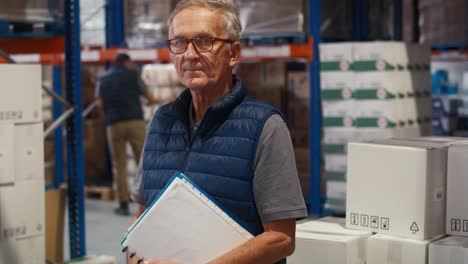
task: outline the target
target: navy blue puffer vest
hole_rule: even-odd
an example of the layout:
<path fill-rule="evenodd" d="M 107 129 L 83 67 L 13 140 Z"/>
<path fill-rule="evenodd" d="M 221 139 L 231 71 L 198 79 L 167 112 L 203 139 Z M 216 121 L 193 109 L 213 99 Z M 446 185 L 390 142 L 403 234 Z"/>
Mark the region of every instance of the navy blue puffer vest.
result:
<path fill-rule="evenodd" d="M 278 110 L 267 104 L 246 96 L 246 91 L 241 81 L 235 77 L 231 91 L 209 107 L 203 118 L 192 142 L 190 142 L 189 117 L 189 109 L 191 101 L 191 94 L 187 88 L 175 101 L 159 108 L 153 119 L 149 129 L 143 156 L 143 178 L 145 203 L 148 207 L 176 172 L 182 172 L 195 183 L 215 199 L 222 206 L 250 226 L 250 230 L 256 235 L 264 231 L 254 202 L 253 189 L 254 166 L 257 144 L 266 120 L 273 114 L 280 114 Z"/>

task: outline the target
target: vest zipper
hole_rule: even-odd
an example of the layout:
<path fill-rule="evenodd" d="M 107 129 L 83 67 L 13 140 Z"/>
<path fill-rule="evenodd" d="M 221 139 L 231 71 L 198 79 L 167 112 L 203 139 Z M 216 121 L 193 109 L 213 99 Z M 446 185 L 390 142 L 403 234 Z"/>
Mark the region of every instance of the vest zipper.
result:
<path fill-rule="evenodd" d="M 197 129 L 193 138 L 192 140 L 190 136 L 191 130 L 189 126 L 187 130 L 187 131 L 189 142 L 188 146 L 186 148 L 187 153 L 184 162 L 184 164 L 182 173 L 185 174 L 187 163 L 189 159 L 191 152 L 191 150 L 193 143 L 196 139 L 199 133 L 199 128 L 202 127 L 202 124 L 205 118 L 203 117 Z M 206 116 L 206 115 L 209 110 L 208 108 L 208 110 L 204 116 Z"/>

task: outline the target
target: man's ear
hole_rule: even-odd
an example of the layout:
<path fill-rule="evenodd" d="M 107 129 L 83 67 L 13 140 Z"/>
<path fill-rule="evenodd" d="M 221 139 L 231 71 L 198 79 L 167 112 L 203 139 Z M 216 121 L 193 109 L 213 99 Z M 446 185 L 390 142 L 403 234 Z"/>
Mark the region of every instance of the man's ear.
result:
<path fill-rule="evenodd" d="M 240 59 L 241 53 L 241 46 L 239 41 L 237 41 L 231 44 L 229 64 L 232 68 Z"/>

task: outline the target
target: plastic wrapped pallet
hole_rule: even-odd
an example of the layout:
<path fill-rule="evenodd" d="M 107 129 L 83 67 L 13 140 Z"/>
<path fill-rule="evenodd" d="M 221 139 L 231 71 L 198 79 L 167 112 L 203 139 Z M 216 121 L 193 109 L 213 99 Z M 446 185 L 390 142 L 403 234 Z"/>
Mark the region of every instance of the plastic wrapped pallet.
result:
<path fill-rule="evenodd" d="M 304 0 L 298 0 L 283 1 L 279 0 L 259 0 L 255 1 L 247 0 L 236 0 L 239 9 L 241 21 L 243 29 L 243 36 L 276 36 L 280 35 L 289 36 L 304 32 L 303 25 L 304 27 Z"/>
<path fill-rule="evenodd" d="M 21 0 L 2 0 L 0 3 L 0 20 L 12 21 L 19 22 L 51 22 L 60 21 L 63 14 L 63 1 L 58 1 L 36 0 L 31 1 Z"/>
<path fill-rule="evenodd" d="M 439 0 L 420 0 L 419 3 L 420 25 L 420 42 L 429 44 L 460 45 L 468 43 L 468 36 L 467 32 L 468 28 L 468 20 L 466 15 L 466 11 L 468 7 L 468 2 L 464 0 L 453 0 L 449 1 Z"/>
<path fill-rule="evenodd" d="M 152 0 L 135 0 L 131 1 L 125 1 L 125 34 L 129 48 L 141 48 L 162 45 L 168 36 L 167 20 L 169 17 L 173 6 L 176 1 L 166 0 L 150 1 Z"/>

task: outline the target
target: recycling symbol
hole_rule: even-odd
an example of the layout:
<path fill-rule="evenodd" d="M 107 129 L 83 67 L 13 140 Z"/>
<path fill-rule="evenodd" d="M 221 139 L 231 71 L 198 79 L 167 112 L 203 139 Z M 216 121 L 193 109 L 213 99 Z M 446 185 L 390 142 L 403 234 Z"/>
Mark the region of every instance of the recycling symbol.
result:
<path fill-rule="evenodd" d="M 418 232 L 419 230 L 418 226 L 417 226 L 416 222 L 413 222 L 410 228 L 411 231 L 414 232 Z"/>

